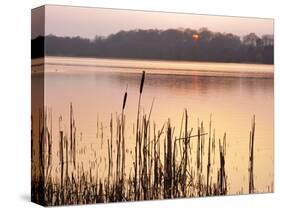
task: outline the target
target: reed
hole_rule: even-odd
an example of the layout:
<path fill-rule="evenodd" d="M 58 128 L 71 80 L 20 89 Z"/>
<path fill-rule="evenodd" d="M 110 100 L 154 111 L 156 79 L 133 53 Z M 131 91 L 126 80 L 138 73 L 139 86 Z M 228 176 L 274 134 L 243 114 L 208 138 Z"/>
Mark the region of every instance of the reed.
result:
<path fill-rule="evenodd" d="M 69 108 L 69 136 L 62 126 L 63 120 L 61 116 L 59 118 L 58 147 L 59 165 L 52 164 L 54 137 L 52 127 L 52 114 L 40 111 L 39 140 L 40 147 L 39 156 L 40 170 L 38 180 L 34 180 L 35 184 L 32 195 L 33 199 L 43 202 L 48 205 L 75 204 L 81 204 L 139 200 L 145 200 L 200 196 L 223 195 L 228 193 L 227 175 L 226 168 L 226 132 L 222 139 L 216 139 L 215 131 L 212 127 L 212 115 L 209 122 L 209 130 L 205 132 L 204 123 L 198 121 L 197 132 L 193 135 L 193 129 L 190 125 L 187 108 L 183 112 L 178 136 L 173 135 L 176 129 L 169 118 L 159 129 L 155 122 L 151 121 L 151 116 L 154 103 L 154 98 L 150 108 L 149 114 L 141 113 L 141 101 L 145 80 L 145 74 L 143 70 L 140 82 L 139 96 L 137 112 L 136 129 L 132 132 L 135 137 L 134 148 L 132 152 L 126 152 L 126 114 L 125 116 L 128 95 L 127 88 L 124 94 L 121 109 L 121 114 L 116 114 L 116 121 L 111 113 L 108 127 L 101 121 L 97 120 L 97 130 L 96 139 L 100 139 L 101 144 L 100 151 L 106 148 L 107 159 L 97 156 L 95 149 L 91 154 L 89 165 L 79 160 L 81 156 L 89 153 L 85 148 L 81 139 L 78 146 L 77 131 L 72 102 Z M 254 193 L 254 148 L 255 118 L 254 116 L 250 133 L 249 150 L 249 193 Z M 133 160 L 132 167 L 128 167 L 129 158 Z M 218 154 L 219 158 L 215 160 L 215 154 Z M 45 122 L 49 115 L 50 122 Z M 56 171 L 52 174 L 53 166 Z M 205 140 L 208 135 L 207 145 Z M 102 145 L 105 138 L 106 144 Z M 43 186 L 43 190 L 37 189 Z"/>
<path fill-rule="evenodd" d="M 255 190 L 254 185 L 254 146 L 255 128 L 255 116 L 253 116 L 251 129 L 250 133 L 249 146 L 249 194 L 254 193 Z"/>
<path fill-rule="evenodd" d="M 167 129 L 167 140 L 166 138 L 167 143 L 166 145 L 167 147 L 165 153 L 165 163 L 164 182 L 164 198 L 171 198 L 172 196 L 172 190 L 170 189 L 174 188 L 172 186 L 172 149 L 172 131 L 170 123 L 170 120 L 168 120 Z"/>
<path fill-rule="evenodd" d="M 218 183 L 217 181 L 218 187 L 218 193 L 219 195 L 223 195 L 226 194 L 227 190 L 227 178 L 225 170 L 225 164 L 226 146 L 226 134 L 224 134 L 223 140 L 223 144 L 219 138 L 219 149 L 220 163 L 220 167 L 218 173 Z"/>
<path fill-rule="evenodd" d="M 145 71 L 143 71 L 142 74 L 140 86 L 139 93 L 138 105 L 137 112 L 137 117 L 136 130 L 136 134 L 135 153 L 135 162 L 134 167 L 135 173 L 134 182 L 134 186 L 135 200 L 139 199 L 139 192 L 140 186 L 138 186 L 138 182 L 139 178 L 138 177 L 138 173 L 140 173 L 141 167 L 140 168 L 141 162 L 141 142 L 139 124 L 140 126 L 140 110 L 141 98 L 144 84 L 145 76 Z M 138 159 L 139 157 L 139 161 Z"/>
<path fill-rule="evenodd" d="M 212 123 L 211 119 L 212 119 L 210 116 L 209 129 L 209 134 L 208 149 L 208 155 L 207 170 L 207 195 L 209 195 L 209 191 L 210 192 L 209 190 L 210 180 L 210 176 L 211 160 L 211 127 L 212 129 L 211 125 Z"/>

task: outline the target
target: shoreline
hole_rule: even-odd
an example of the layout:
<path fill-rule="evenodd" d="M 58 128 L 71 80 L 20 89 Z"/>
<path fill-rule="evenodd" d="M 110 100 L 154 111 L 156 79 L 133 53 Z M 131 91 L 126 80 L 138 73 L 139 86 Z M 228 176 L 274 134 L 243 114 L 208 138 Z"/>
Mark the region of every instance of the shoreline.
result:
<path fill-rule="evenodd" d="M 226 77 L 259 78 L 265 78 L 274 79 L 274 65 L 262 64 L 253 64 L 231 63 L 203 62 L 185 62 L 146 60 L 119 59 L 97 58 L 84 58 L 62 57 L 51 57 L 46 57 L 32 60 L 32 69 L 44 66 L 44 73 L 71 74 L 88 74 L 101 72 L 110 73 L 124 73 L 131 74 L 138 73 L 143 70 L 146 70 L 148 74 L 169 75 L 193 76 L 212 77 Z M 72 67 L 80 67 L 80 70 L 68 70 Z M 41 71 L 32 70 L 32 73 L 40 73 Z"/>

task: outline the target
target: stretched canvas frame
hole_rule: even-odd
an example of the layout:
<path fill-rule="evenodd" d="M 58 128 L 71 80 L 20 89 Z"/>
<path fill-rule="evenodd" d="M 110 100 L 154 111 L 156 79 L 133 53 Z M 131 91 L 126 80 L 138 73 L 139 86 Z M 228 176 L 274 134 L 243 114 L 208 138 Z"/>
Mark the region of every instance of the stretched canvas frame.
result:
<path fill-rule="evenodd" d="M 274 19 L 252 18 L 141 11 L 48 5 L 32 9 L 32 39 L 31 44 L 32 56 L 32 83 L 31 170 L 32 180 L 31 197 L 33 202 L 46 206 L 149 200 L 273 192 L 274 186 L 274 27 Z"/>

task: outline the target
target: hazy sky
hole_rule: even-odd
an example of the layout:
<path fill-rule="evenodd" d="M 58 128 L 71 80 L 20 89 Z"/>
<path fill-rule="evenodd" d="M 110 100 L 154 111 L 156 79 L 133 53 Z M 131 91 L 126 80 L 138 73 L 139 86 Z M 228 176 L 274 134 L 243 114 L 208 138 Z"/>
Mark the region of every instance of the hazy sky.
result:
<path fill-rule="evenodd" d="M 273 19 L 249 18 L 201 15 L 155 12 L 120 10 L 93 8 L 48 5 L 46 8 L 46 14 L 45 18 L 46 22 L 45 31 L 45 35 L 52 34 L 59 36 L 79 36 L 89 38 L 95 38 L 96 35 L 106 36 L 112 33 L 115 33 L 121 30 L 144 29 L 157 29 L 180 28 L 185 28 L 198 29 L 205 27 L 213 31 L 221 32 L 232 33 L 242 36 L 251 32 L 255 32 L 257 35 L 268 34 L 273 34 Z M 38 34 L 42 33 L 42 30 L 38 30 L 40 21 L 37 20 L 43 20 L 38 11 L 40 9 L 34 9 L 32 16 L 32 23 L 33 27 L 32 38 L 38 36 Z"/>

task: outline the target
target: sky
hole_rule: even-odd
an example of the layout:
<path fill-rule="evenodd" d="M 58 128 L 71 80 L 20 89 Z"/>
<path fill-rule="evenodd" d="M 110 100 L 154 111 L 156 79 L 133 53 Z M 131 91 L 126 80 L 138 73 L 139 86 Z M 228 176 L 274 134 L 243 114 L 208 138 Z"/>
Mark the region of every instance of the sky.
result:
<path fill-rule="evenodd" d="M 205 27 L 212 31 L 226 33 L 232 33 L 241 36 L 253 32 L 260 36 L 264 34 L 273 34 L 274 28 L 274 24 L 273 19 L 252 18 L 204 15 L 199 15 L 191 14 L 159 12 L 111 9 L 64 6 L 48 5 L 45 8 L 45 28 L 42 28 L 42 24 L 44 20 L 44 11 L 43 7 L 32 10 L 32 39 L 40 35 L 47 35 L 52 34 L 58 36 L 68 36 L 72 37 L 77 36 L 93 39 L 97 36 L 107 36 L 113 33 L 117 33 L 121 30 L 148 29 L 166 29 L 175 28 L 173 29 L 184 28 L 198 29 Z"/>

